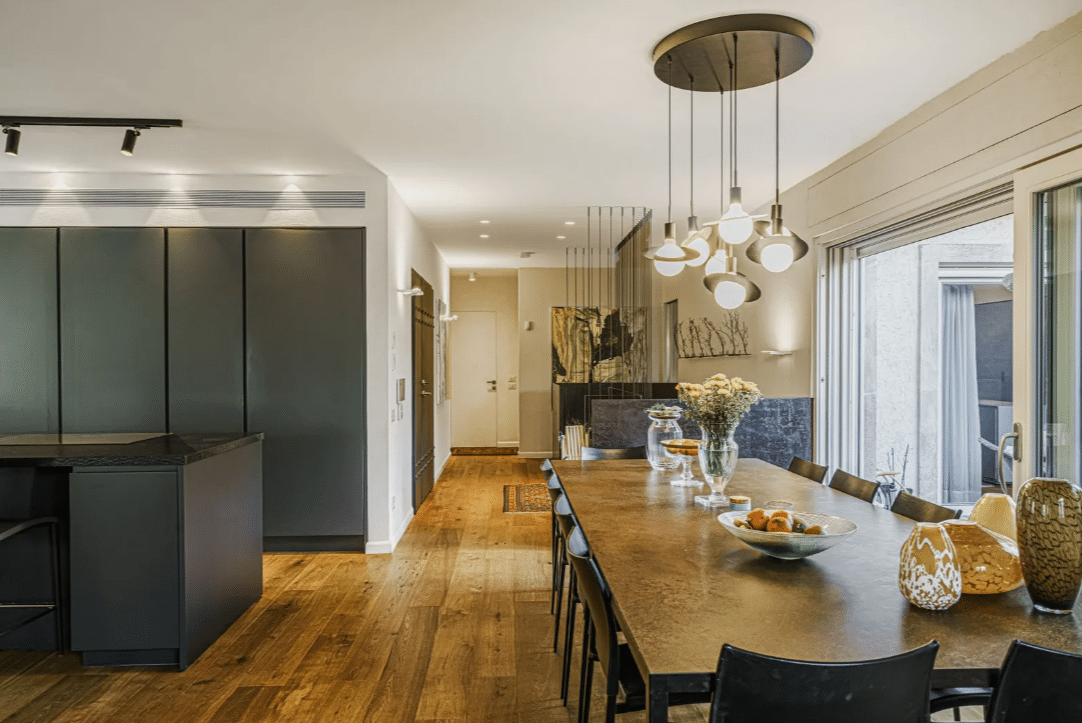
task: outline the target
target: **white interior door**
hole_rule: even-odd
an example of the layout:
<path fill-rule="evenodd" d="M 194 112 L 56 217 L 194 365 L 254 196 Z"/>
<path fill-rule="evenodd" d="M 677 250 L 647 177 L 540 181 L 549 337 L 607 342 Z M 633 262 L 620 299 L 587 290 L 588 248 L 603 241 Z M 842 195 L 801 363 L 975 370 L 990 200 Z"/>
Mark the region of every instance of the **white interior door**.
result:
<path fill-rule="evenodd" d="M 1014 480 L 1021 482 L 1035 476 L 1067 478 L 1077 485 L 1082 469 L 1082 301 L 1082 151 L 1076 149 L 1025 169 L 1015 174 L 1014 379 L 1014 420 L 1020 432 L 1021 459 L 1014 463 Z"/>
<path fill-rule="evenodd" d="M 452 441 L 452 447 L 497 447 L 498 427 L 496 344 L 496 313 L 492 311 L 459 312 L 450 329 Z"/>

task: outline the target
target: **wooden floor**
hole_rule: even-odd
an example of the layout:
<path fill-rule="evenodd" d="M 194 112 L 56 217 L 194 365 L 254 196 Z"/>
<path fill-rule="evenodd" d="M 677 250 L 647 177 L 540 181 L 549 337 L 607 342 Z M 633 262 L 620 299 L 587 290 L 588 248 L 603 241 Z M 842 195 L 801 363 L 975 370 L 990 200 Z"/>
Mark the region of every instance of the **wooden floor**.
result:
<path fill-rule="evenodd" d="M 538 461 L 504 457 L 454 457 L 393 555 L 330 554 L 266 554 L 264 597 L 186 672 L 168 668 L 85 669 L 74 654 L 0 652 L 0 723 L 174 723 L 351 721 L 381 723 L 484 721 L 544 723 L 574 721 L 574 708 L 563 708 L 558 697 L 560 657 L 551 650 L 552 618 L 549 612 L 549 515 L 502 513 L 502 485 L 542 481 Z M 706 721 L 706 706 L 672 710 L 673 723 Z M 645 721 L 644 713 L 621 715 L 620 723 Z M 595 699 L 592 720 L 603 721 L 603 703 Z"/>

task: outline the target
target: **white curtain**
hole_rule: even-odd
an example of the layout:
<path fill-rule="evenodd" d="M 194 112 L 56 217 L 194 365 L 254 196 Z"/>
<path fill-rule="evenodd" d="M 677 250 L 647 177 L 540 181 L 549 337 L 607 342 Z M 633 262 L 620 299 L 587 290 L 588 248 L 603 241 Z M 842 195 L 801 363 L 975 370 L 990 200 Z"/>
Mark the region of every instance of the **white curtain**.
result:
<path fill-rule="evenodd" d="M 963 504 L 975 502 L 980 495 L 982 470 L 981 461 L 978 387 L 977 382 L 975 314 L 973 287 L 968 285 L 945 285 L 943 301 L 942 373 L 943 431 L 943 482 L 944 498 L 947 503 Z"/>

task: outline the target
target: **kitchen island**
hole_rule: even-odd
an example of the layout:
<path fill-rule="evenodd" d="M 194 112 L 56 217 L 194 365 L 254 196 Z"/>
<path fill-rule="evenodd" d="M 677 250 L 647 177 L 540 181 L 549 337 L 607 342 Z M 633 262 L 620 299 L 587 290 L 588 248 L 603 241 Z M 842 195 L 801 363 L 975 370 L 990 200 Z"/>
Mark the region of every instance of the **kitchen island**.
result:
<path fill-rule="evenodd" d="M 69 573 L 64 581 L 69 649 L 80 652 L 85 666 L 175 665 L 184 670 L 262 595 L 262 434 L 105 434 L 97 435 L 10 435 L 0 437 L 0 518 L 54 514 L 67 522 L 61 550 Z M 38 551 L 0 548 L 0 568 L 7 576 L 3 597 L 31 589 L 41 576 L 41 547 Z M 18 647 L 18 637 L 0 638 L 0 646 Z"/>

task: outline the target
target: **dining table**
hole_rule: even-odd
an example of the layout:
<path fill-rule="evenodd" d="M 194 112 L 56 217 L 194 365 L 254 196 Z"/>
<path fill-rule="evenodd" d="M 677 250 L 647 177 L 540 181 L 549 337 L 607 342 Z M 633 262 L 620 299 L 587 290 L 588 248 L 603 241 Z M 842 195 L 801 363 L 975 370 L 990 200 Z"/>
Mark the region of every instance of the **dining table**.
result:
<path fill-rule="evenodd" d="M 647 687 L 647 718 L 650 723 L 667 722 L 670 694 L 712 692 L 720 653 L 724 644 L 780 658 L 825 662 L 859 661 L 892 656 L 936 640 L 940 644 L 931 687 L 992 686 L 1009 645 L 1016 639 L 1058 650 L 1082 653 L 1082 626 L 1078 615 L 1050 615 L 1036 611 L 1024 587 L 994 595 L 965 595 L 948 610 L 932 611 L 912 606 L 898 590 L 899 552 L 916 522 L 763 461 L 741 458 L 725 494 L 750 496 L 754 508 L 773 501 L 790 501 L 794 512 L 813 512 L 845 518 L 858 526 L 854 534 L 831 549 L 801 560 L 778 560 L 754 550 L 726 531 L 717 519 L 721 510 L 697 506 L 693 497 L 707 490 L 670 485 L 677 472 L 653 470 L 646 460 L 553 461 L 553 469 L 611 591 L 616 617 Z"/>

